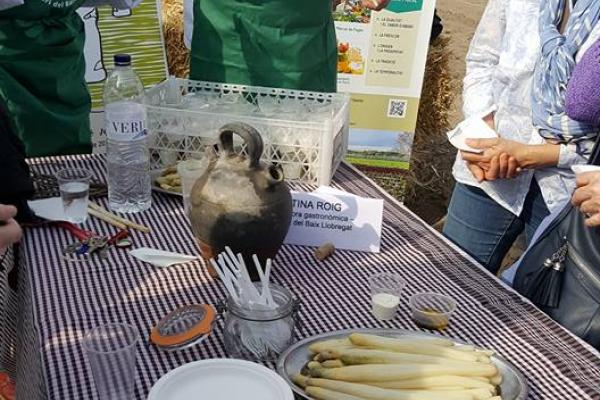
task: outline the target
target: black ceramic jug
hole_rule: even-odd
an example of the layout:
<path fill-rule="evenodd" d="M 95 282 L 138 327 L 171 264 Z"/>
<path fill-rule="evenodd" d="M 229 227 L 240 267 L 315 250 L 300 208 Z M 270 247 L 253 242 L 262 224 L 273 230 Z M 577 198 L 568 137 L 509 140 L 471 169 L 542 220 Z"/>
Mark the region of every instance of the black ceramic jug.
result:
<path fill-rule="evenodd" d="M 282 169 L 278 166 L 266 166 L 259 161 L 263 151 L 263 141 L 258 131 L 249 125 L 241 123 L 231 123 L 220 128 L 220 154 L 212 153 L 207 170 L 195 183 L 190 198 L 191 208 L 190 215 L 192 227 L 203 257 L 207 260 L 217 256 L 228 246 L 235 252 L 243 255 L 252 278 L 258 279 L 252 259 L 253 254 L 257 255 L 263 266 L 267 258 L 274 258 L 283 243 L 291 222 L 292 212 L 292 200 L 289 188 L 285 182 Z M 233 152 L 233 134 L 240 136 L 244 140 L 247 156 Z"/>

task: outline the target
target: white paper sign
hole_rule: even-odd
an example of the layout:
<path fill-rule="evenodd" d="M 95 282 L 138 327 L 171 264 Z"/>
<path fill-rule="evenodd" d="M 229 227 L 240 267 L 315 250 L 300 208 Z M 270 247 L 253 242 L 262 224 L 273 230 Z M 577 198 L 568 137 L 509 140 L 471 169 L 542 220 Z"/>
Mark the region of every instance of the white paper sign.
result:
<path fill-rule="evenodd" d="M 327 242 L 332 242 L 336 248 L 351 250 L 373 252 L 380 252 L 383 208 L 383 200 L 362 198 L 345 193 L 320 188 L 312 193 L 292 192 L 293 202 L 293 214 L 291 226 L 285 241 L 286 244 L 313 246 L 319 246 Z"/>

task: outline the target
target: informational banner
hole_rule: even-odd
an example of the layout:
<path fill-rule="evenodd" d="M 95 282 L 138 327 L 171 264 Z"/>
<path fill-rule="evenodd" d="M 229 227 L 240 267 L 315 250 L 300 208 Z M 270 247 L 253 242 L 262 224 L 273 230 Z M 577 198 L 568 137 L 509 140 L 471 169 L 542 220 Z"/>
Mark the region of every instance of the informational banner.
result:
<path fill-rule="evenodd" d="M 91 121 L 93 149 L 94 153 L 103 153 L 105 139 L 102 97 L 104 84 L 109 72 L 113 67 L 113 56 L 122 52 L 132 56 L 133 67 L 140 76 L 146 87 L 159 83 L 167 77 L 167 65 L 161 29 L 160 8 L 160 0 L 143 0 L 139 6 L 132 10 L 119 10 L 107 6 L 97 7 L 83 7 L 77 10 L 84 22 L 86 37 L 85 46 L 86 68 L 86 78 L 92 99 L 92 108 Z"/>
<path fill-rule="evenodd" d="M 391 0 L 386 9 L 376 12 L 363 7 L 361 0 L 344 0 L 334 11 L 338 44 L 338 91 L 351 93 L 350 136 L 348 160 L 354 163 L 379 168 L 407 168 L 414 134 L 436 0 Z"/>

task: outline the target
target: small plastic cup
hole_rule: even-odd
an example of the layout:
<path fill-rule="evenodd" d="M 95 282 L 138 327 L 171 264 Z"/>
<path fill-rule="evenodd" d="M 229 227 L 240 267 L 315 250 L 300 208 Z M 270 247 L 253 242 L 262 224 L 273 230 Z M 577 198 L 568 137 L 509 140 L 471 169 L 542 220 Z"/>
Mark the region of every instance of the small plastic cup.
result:
<path fill-rule="evenodd" d="M 90 364 L 94 381 L 100 400 L 130 400 L 134 398 L 134 394 L 136 371 L 136 346 L 139 339 L 139 332 L 132 325 L 117 323 L 111 323 L 106 325 L 98 326 L 85 335 L 82 343 L 84 351 Z"/>
<path fill-rule="evenodd" d="M 434 330 L 443 330 L 449 325 L 451 317 L 456 307 L 456 302 L 451 298 L 442 294 L 432 293 L 420 293 L 412 296 L 409 301 L 413 320 L 419 327 Z"/>
<path fill-rule="evenodd" d="M 195 159 L 191 159 L 180 162 L 177 166 L 177 172 L 181 179 L 182 188 L 182 192 L 185 214 L 189 216 L 191 206 L 190 203 L 190 198 L 193 187 L 198 178 L 199 178 L 203 175 L 207 168 L 208 161 L 204 159 L 199 160 Z"/>
<path fill-rule="evenodd" d="M 91 174 L 90 170 L 75 168 L 69 168 L 58 171 L 56 175 L 63 205 L 64 213 L 67 221 L 77 224 L 80 224 L 86 221 L 88 214 L 87 210 L 89 195 L 89 189 Z"/>
<path fill-rule="evenodd" d="M 396 274 L 384 273 L 380 273 L 370 277 L 369 280 L 371 294 L 372 314 L 379 320 L 385 321 L 393 319 L 396 315 L 402 291 L 406 285 L 406 281 Z"/>

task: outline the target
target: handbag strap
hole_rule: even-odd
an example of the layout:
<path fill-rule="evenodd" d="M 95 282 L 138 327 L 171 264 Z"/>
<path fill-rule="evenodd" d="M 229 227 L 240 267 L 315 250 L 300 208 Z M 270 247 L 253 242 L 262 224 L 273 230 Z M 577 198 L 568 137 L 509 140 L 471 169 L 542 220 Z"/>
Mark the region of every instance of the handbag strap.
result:
<path fill-rule="evenodd" d="M 588 160 L 588 164 L 591 165 L 600 165 L 600 135 L 599 133 L 596 137 L 596 141 L 591 154 Z"/>

